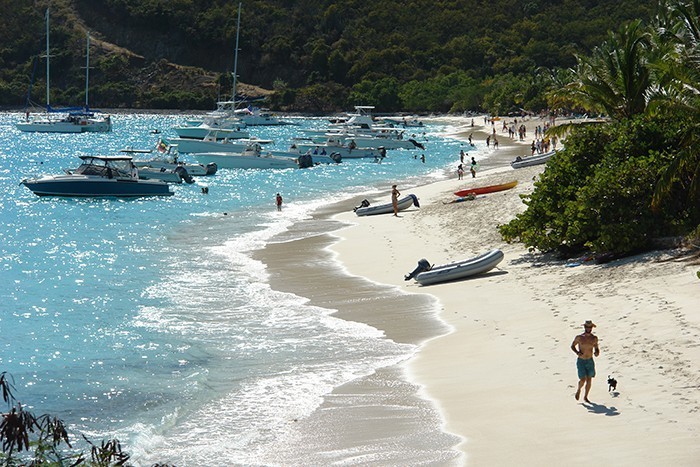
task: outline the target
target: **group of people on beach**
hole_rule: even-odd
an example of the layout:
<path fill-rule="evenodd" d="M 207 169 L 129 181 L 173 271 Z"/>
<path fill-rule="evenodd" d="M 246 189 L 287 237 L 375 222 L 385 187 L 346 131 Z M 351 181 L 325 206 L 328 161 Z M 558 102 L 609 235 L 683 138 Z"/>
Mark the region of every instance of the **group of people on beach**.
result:
<path fill-rule="evenodd" d="M 460 163 L 457 168 L 458 180 L 463 180 L 465 158 L 469 155 L 462 149 L 460 152 Z M 478 164 L 472 155 L 470 166 L 470 172 L 473 178 L 477 177 L 476 176 L 476 171 Z"/>

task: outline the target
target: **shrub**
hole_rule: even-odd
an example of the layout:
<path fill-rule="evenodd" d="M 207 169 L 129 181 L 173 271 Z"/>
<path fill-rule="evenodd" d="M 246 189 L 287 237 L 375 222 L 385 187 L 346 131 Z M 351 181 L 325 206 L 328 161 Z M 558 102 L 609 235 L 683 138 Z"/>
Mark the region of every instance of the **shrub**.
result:
<path fill-rule="evenodd" d="M 566 141 L 566 148 L 549 161 L 532 194 L 523 197 L 527 209 L 510 222 L 498 228 L 506 241 L 520 241 L 529 247 L 543 251 L 558 251 L 564 254 L 571 254 L 586 250 L 601 253 L 625 254 L 649 247 L 649 241 L 656 237 L 685 233 L 692 229 L 687 207 L 678 202 L 668 203 L 658 210 L 651 209 L 652 196 L 660 174 L 670 162 L 675 149 L 680 145 L 679 137 L 686 122 L 680 118 L 662 118 L 639 117 L 619 123 L 589 125 L 574 129 Z"/>

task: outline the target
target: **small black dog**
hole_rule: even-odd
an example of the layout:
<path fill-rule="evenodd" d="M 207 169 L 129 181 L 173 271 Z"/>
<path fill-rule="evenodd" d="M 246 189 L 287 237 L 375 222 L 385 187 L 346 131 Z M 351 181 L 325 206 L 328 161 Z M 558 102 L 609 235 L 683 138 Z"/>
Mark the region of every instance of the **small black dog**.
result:
<path fill-rule="evenodd" d="M 613 378 L 613 377 L 609 375 L 607 380 L 609 387 L 609 392 L 614 391 L 616 390 L 617 384 L 617 380 Z"/>

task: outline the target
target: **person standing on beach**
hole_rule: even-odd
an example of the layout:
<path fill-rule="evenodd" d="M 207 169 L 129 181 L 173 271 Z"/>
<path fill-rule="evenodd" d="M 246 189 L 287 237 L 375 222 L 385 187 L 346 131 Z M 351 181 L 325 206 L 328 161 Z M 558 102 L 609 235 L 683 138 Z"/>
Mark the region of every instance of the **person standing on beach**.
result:
<path fill-rule="evenodd" d="M 395 218 L 396 217 L 398 217 L 398 198 L 400 194 L 399 190 L 397 189 L 397 185 L 392 185 L 392 189 L 391 196 L 392 204 Z"/>
<path fill-rule="evenodd" d="M 462 163 L 463 165 L 464 161 L 465 153 L 463 149 L 461 150 L 460 151 L 460 163 Z"/>
<path fill-rule="evenodd" d="M 473 178 L 477 177 L 476 176 L 476 171 L 477 163 L 474 157 L 472 157 L 471 160 L 470 171 L 472 175 Z"/>
<path fill-rule="evenodd" d="M 277 210 L 280 211 L 282 210 L 282 206 L 283 200 L 281 195 L 279 194 L 281 193 L 277 193 L 276 196 L 276 202 Z"/>
<path fill-rule="evenodd" d="M 598 337 L 591 332 L 596 325 L 591 320 L 587 320 L 583 325 L 584 329 L 584 333 L 576 336 L 571 346 L 572 351 L 577 354 L 578 358 L 576 363 L 579 380 L 577 390 L 575 394 L 576 400 L 579 400 L 581 391 L 585 384 L 584 401 L 590 403 L 588 396 L 592 383 L 592 378 L 595 377 L 595 366 L 593 358 L 599 356 L 600 352 L 598 344 Z"/>
<path fill-rule="evenodd" d="M 463 166 L 463 164 L 459 164 L 458 167 L 457 171 L 458 175 L 458 180 L 462 180 L 463 178 L 464 171 Z"/>

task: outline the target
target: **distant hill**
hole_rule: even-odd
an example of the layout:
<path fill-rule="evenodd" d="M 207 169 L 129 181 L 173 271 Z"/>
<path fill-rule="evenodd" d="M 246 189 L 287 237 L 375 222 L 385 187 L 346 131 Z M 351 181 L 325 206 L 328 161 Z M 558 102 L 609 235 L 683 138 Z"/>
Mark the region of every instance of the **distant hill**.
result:
<path fill-rule="evenodd" d="M 476 0 L 420 0 L 371 2 L 306 0 L 301 2 L 251 1 L 242 3 L 238 69 L 239 81 L 254 87 L 242 88 L 253 97 L 268 97 L 267 104 L 283 110 L 326 111 L 342 109 L 362 99 L 370 99 L 380 110 L 455 111 L 481 105 L 498 81 L 532 77 L 539 68 L 572 67 L 575 53 L 584 53 L 602 41 L 608 30 L 633 18 L 652 18 L 655 2 L 623 0 L 601 2 L 590 0 L 498 0 L 487 2 Z M 89 30 L 92 36 L 90 84 L 90 100 L 93 107 L 212 109 L 217 98 L 230 98 L 238 3 L 219 0 L 51 0 L 51 75 L 52 101 L 73 104 L 83 102 L 85 33 Z M 32 99 L 43 103 L 45 24 L 46 1 L 0 0 L 4 15 L 0 15 L 0 106 L 22 106 L 33 75 Z"/>

